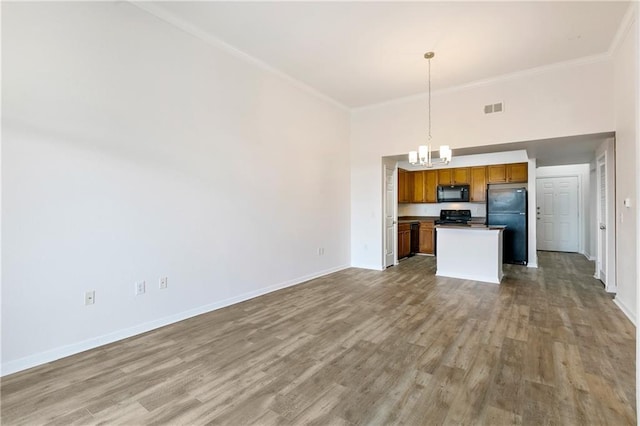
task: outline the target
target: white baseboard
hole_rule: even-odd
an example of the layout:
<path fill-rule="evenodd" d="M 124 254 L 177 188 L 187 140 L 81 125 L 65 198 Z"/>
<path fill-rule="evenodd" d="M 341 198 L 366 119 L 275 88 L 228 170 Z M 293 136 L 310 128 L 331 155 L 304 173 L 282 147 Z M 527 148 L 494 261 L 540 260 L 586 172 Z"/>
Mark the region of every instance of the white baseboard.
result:
<path fill-rule="evenodd" d="M 376 265 L 356 264 L 352 264 L 351 267 L 362 269 L 372 270 L 379 271 L 384 271 L 386 268 L 384 266 Z M 400 261 L 396 261 L 398 262 L 394 264 L 397 265 L 401 262 Z"/>
<path fill-rule="evenodd" d="M 100 336 L 31 355 L 15 360 L 2 363 L 0 376 L 4 376 L 34 367 L 121 340 L 181 321 L 199 315 L 213 311 L 263 295 L 279 290 L 306 282 L 313 279 L 349 268 L 349 264 L 336 267 L 290 280 L 268 287 L 202 306 L 128 328 L 116 331 Z"/>
<path fill-rule="evenodd" d="M 586 252 L 582 252 L 580 253 L 590 261 L 595 261 L 595 256 L 593 256 Z"/>
<path fill-rule="evenodd" d="M 623 303 L 616 298 L 614 298 L 613 301 L 622 311 L 629 320 L 636 326 L 636 319 L 635 315 L 633 315 L 631 310 Z"/>

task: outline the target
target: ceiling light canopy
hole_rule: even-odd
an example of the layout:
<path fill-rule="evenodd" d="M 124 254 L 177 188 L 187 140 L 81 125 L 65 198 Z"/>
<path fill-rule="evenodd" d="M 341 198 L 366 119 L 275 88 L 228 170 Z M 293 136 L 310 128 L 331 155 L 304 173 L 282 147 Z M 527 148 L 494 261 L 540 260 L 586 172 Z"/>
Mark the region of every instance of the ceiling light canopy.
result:
<path fill-rule="evenodd" d="M 431 139 L 432 139 L 431 130 L 431 59 L 435 56 L 434 52 L 428 52 L 423 55 L 428 61 L 428 140 L 428 144 L 419 146 L 417 151 L 409 151 L 409 162 L 413 165 L 417 165 L 429 167 L 433 167 L 434 164 L 448 164 L 452 158 L 452 151 L 449 146 L 445 145 L 440 146 L 439 151 L 439 157 L 435 162 L 432 158 Z"/>

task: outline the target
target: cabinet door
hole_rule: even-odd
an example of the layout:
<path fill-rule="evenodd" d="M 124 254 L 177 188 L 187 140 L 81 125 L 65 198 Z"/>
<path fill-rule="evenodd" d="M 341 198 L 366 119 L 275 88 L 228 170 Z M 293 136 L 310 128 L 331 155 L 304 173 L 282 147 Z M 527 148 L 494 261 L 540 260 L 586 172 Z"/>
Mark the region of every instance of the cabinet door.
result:
<path fill-rule="evenodd" d="M 438 185 L 451 185 L 453 181 L 452 173 L 452 169 L 440 169 L 436 172 L 438 172 Z"/>
<path fill-rule="evenodd" d="M 417 171 L 411 173 L 412 179 L 411 178 L 412 184 L 412 191 L 410 195 L 410 201 L 413 203 L 420 203 L 424 202 L 425 195 L 424 194 L 424 175 L 423 171 Z"/>
<path fill-rule="evenodd" d="M 409 174 L 406 170 L 402 169 L 398 169 L 398 203 L 407 203 L 410 201 L 409 192 Z"/>
<path fill-rule="evenodd" d="M 410 224 L 399 224 L 398 227 L 398 252 L 397 256 L 399 260 L 400 259 L 406 257 L 410 254 L 411 250 L 410 229 Z"/>
<path fill-rule="evenodd" d="M 507 181 L 506 165 L 502 164 L 503 165 L 491 165 L 487 166 L 487 175 L 489 184 L 496 183 L 506 183 Z"/>
<path fill-rule="evenodd" d="M 423 172 L 424 180 L 424 201 L 428 203 L 437 203 L 437 195 L 438 175 L 436 170 L 429 170 Z"/>
<path fill-rule="evenodd" d="M 516 163 L 507 165 L 507 176 L 508 182 L 517 183 L 526 183 L 528 180 L 528 163 Z"/>
<path fill-rule="evenodd" d="M 483 167 L 471 167 L 470 201 L 475 202 L 481 202 L 486 201 L 486 188 L 487 184 L 486 173 L 486 167 L 482 166 Z"/>
<path fill-rule="evenodd" d="M 419 229 L 419 252 L 425 254 L 434 254 L 434 230 L 433 223 L 427 222 L 421 222 Z"/>
<path fill-rule="evenodd" d="M 411 236 L 410 231 L 404 231 L 403 234 L 403 243 L 402 247 L 403 257 L 409 256 L 411 252 Z"/>
<path fill-rule="evenodd" d="M 471 181 L 470 176 L 470 167 L 465 167 L 463 168 L 454 168 L 452 172 L 452 184 L 470 184 Z"/>

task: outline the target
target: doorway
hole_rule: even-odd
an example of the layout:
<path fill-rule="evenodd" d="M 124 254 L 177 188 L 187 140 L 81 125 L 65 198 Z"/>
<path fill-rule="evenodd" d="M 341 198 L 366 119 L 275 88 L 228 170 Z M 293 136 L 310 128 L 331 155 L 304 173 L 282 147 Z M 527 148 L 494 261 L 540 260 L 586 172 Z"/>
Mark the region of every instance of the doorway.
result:
<path fill-rule="evenodd" d="M 597 248 L 596 269 L 595 278 L 601 280 L 606 288 L 607 284 L 608 253 L 607 250 L 607 226 L 608 220 L 607 177 L 606 154 L 604 154 L 597 159 L 596 172 L 597 195 L 596 200 L 597 222 L 598 226 L 597 233 Z"/>
<path fill-rule="evenodd" d="M 577 176 L 569 176 L 565 177 L 536 178 L 537 219 L 536 232 L 537 250 L 571 252 L 579 252 L 579 226 L 578 197 L 579 185 Z"/>
<path fill-rule="evenodd" d="M 395 168 L 385 163 L 384 168 L 384 183 L 385 187 L 384 194 L 384 264 L 385 268 L 395 265 L 396 230 L 395 209 L 396 194 L 395 196 L 395 175 Z"/>

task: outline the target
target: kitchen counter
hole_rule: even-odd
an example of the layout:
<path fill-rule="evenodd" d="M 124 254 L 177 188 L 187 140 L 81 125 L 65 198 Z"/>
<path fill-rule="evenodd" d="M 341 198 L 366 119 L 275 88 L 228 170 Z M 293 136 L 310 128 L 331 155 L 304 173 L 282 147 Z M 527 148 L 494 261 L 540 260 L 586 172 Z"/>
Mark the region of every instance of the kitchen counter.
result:
<path fill-rule="evenodd" d="M 399 216 L 398 219 L 398 223 L 407 223 L 428 222 L 432 222 L 439 219 L 439 217 L 431 216 Z"/>
<path fill-rule="evenodd" d="M 503 276 L 502 264 L 503 260 L 503 240 L 504 226 L 477 225 L 436 225 L 437 248 L 436 275 L 499 284 Z"/>
<path fill-rule="evenodd" d="M 441 218 L 438 216 L 398 216 L 398 223 L 426 222 L 433 222 Z M 469 223 L 474 225 L 479 224 L 484 225 L 486 222 L 486 217 L 472 217 Z"/>
<path fill-rule="evenodd" d="M 470 223 L 465 225 L 461 224 L 457 225 L 453 224 L 447 224 L 435 225 L 435 228 L 448 228 L 456 229 L 479 230 L 503 230 L 507 227 L 504 225 L 488 225 L 477 223 Z"/>

